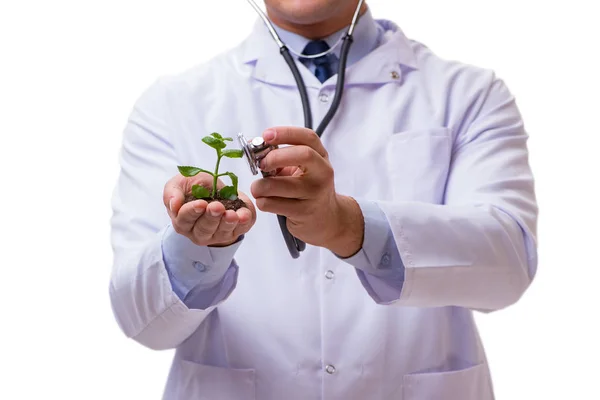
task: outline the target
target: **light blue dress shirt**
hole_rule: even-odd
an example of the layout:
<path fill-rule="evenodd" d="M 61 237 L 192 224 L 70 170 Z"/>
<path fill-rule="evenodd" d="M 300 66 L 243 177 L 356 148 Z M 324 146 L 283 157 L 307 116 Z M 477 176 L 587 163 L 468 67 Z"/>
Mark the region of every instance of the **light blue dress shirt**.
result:
<path fill-rule="evenodd" d="M 231 277 L 237 265 L 234 259 L 235 252 L 244 240 L 241 236 L 237 242 L 227 247 L 199 247 L 169 228 L 162 243 L 164 261 L 174 291 L 189 308 L 205 308 L 223 299 L 217 296 L 223 280 Z M 364 239 L 362 247 L 356 254 L 344 260 L 356 268 L 361 278 L 368 281 L 372 276 L 386 282 L 386 291 L 401 292 L 404 278 L 404 265 L 394 240 L 391 228 L 385 215 L 376 203 L 357 199 L 364 218 Z M 374 20 L 369 9 L 362 17 L 353 34 L 354 40 L 347 61 L 347 68 L 378 47 L 381 42 L 383 30 Z M 310 40 L 288 31 L 278 28 L 278 33 L 284 43 L 297 52 L 301 52 Z M 338 71 L 341 43 L 328 55 L 333 70 Z M 345 28 L 324 39 L 331 48 L 346 32 Z M 316 66 L 309 59 L 302 62 L 313 74 Z M 382 300 L 375 290 L 372 295 Z"/>

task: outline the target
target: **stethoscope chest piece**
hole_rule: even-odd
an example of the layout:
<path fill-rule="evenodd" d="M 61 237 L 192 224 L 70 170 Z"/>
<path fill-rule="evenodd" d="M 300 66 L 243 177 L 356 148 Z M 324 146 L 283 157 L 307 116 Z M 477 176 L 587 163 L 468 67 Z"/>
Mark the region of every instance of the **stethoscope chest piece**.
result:
<path fill-rule="evenodd" d="M 278 147 L 274 145 L 267 145 L 262 137 L 256 137 L 251 140 L 247 140 L 242 133 L 238 133 L 238 139 L 239 143 L 251 171 L 253 175 L 257 175 L 260 171 L 260 162 L 270 151 Z M 270 173 L 262 172 L 262 176 L 270 176 Z"/>

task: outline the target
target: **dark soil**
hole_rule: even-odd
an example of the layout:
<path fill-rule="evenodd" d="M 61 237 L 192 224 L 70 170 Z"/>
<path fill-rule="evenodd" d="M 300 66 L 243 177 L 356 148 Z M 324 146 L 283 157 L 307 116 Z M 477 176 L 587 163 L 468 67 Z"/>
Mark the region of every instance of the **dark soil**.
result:
<path fill-rule="evenodd" d="M 203 199 L 209 203 L 215 201 L 219 201 L 224 205 L 226 210 L 232 210 L 236 211 L 241 208 L 246 207 L 245 203 L 238 197 L 236 200 L 222 199 L 218 196 L 217 199 L 210 198 L 208 199 Z M 191 193 L 185 198 L 185 203 L 192 201 L 197 200 Z"/>

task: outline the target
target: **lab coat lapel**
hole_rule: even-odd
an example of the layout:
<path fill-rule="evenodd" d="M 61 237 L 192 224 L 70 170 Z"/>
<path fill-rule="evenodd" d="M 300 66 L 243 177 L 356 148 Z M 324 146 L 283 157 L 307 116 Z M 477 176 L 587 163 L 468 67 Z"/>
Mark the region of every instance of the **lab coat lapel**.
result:
<path fill-rule="evenodd" d="M 345 80 L 345 87 L 365 85 L 378 85 L 390 83 L 400 84 L 404 75 L 417 67 L 413 51 L 408 40 L 398 27 L 392 27 L 396 30 L 383 44 L 363 58 L 347 68 Z M 258 19 L 251 34 L 246 41 L 242 55 L 243 62 L 251 68 L 251 78 L 268 84 L 289 87 L 296 87 L 296 82 L 287 64 L 281 55 L 279 49 L 262 21 Z M 323 87 L 335 87 L 338 79 L 337 74 L 322 84 L 318 80 L 301 62 L 295 62 L 307 88 L 319 89 Z"/>
<path fill-rule="evenodd" d="M 346 69 L 345 83 L 345 87 L 367 85 L 400 84 L 404 75 L 410 71 L 416 69 L 416 64 L 412 50 L 404 41 L 404 38 L 401 32 L 396 32 L 389 40 Z M 335 87 L 339 76 L 337 74 L 323 84 L 327 86 Z"/>
<path fill-rule="evenodd" d="M 276 44 L 262 20 L 258 19 L 255 24 L 250 36 L 245 41 L 242 52 L 242 62 L 251 69 L 250 74 L 251 78 L 268 84 L 290 87 L 296 87 L 296 82 L 286 62 L 281 55 L 278 45 Z M 301 63 L 297 61 L 295 62 L 307 88 L 318 88 L 322 85 L 315 76 Z"/>
<path fill-rule="evenodd" d="M 274 51 L 270 54 L 257 59 L 252 74 L 252 78 L 265 83 L 279 86 L 296 87 L 296 82 L 289 67 L 281 55 L 277 46 Z M 317 89 L 322 86 L 318 79 L 301 63 L 296 61 L 296 65 L 307 88 L 312 88 Z"/>

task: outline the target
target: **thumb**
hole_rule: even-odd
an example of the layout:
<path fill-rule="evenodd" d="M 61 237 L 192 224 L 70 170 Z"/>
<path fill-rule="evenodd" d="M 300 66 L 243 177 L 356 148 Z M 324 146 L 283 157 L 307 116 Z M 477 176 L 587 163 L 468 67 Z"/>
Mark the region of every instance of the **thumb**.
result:
<path fill-rule="evenodd" d="M 177 215 L 181 207 L 183 206 L 185 198 L 185 191 L 182 180 L 177 176 L 169 180 L 165 185 L 163 193 L 163 202 L 171 218 L 175 218 Z"/>

